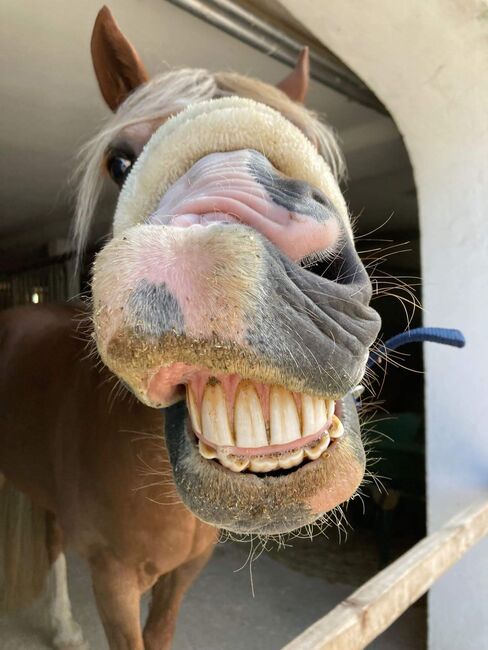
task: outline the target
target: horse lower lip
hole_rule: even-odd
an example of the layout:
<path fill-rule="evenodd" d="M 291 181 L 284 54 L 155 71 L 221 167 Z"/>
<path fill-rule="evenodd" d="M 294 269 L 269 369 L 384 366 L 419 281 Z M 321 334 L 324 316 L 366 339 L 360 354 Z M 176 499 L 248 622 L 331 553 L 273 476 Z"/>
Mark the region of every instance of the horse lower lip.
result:
<path fill-rule="evenodd" d="M 338 404 L 347 434 L 330 444 L 327 450 L 317 460 L 304 460 L 302 464 L 285 469 L 280 468 L 257 472 L 249 469 L 239 472 L 223 466 L 218 460 L 207 460 L 199 453 L 198 439 L 194 436 L 186 404 L 181 402 L 168 409 L 166 417 L 165 436 L 178 492 L 186 506 L 204 521 L 233 532 L 271 534 L 288 532 L 315 521 L 320 515 L 332 509 L 352 496 L 362 480 L 364 473 L 365 457 L 360 435 L 358 418 L 352 397 L 348 394 L 339 400 Z"/>

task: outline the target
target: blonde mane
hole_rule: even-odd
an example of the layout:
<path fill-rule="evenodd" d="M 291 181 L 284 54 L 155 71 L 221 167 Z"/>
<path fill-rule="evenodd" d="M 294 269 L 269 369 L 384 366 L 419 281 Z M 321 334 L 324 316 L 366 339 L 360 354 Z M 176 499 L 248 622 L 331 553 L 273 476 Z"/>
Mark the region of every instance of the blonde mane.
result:
<path fill-rule="evenodd" d="M 257 80 L 233 73 L 212 73 L 199 69 L 179 69 L 157 75 L 133 92 L 107 120 L 101 131 L 84 146 L 80 153 L 80 163 L 77 169 L 77 177 L 81 179 L 78 188 L 76 203 L 73 237 L 78 255 L 84 250 L 103 184 L 102 165 L 106 149 L 114 137 L 123 129 L 141 122 L 161 119 L 172 113 L 178 112 L 189 105 L 214 98 L 235 95 L 250 98 L 275 108 L 305 133 L 329 165 L 335 177 L 339 180 L 343 177 L 345 169 L 342 155 L 332 130 L 320 121 L 315 113 L 292 101 L 279 89 Z"/>

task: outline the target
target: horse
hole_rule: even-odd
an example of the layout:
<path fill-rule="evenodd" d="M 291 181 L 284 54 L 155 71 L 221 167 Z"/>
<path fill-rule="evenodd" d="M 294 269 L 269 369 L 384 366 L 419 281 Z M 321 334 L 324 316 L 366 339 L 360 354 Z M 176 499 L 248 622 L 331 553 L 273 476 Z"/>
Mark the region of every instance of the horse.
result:
<path fill-rule="evenodd" d="M 352 391 L 362 378 L 369 349 L 379 330 L 379 317 L 370 306 L 371 285 L 354 247 L 348 213 L 337 182 L 344 164 L 331 130 L 303 105 L 308 85 L 308 52 L 304 49 L 293 72 L 276 87 L 236 74 L 183 69 L 162 73 L 150 79 L 138 54 L 105 6 L 97 16 L 91 40 L 92 59 L 101 92 L 113 115 L 85 148 L 80 169 L 75 238 L 79 250 L 83 249 L 105 174 L 121 189 L 111 237 L 94 262 L 92 303 L 18 307 L 0 314 L 0 520 L 0 551 L 5 569 L 2 604 L 7 610 L 26 604 L 42 591 L 49 570 L 55 577 L 49 604 L 54 646 L 61 650 L 87 647 L 81 629 L 72 616 L 67 588 L 65 549 L 71 547 L 88 562 L 97 606 L 111 650 L 169 650 L 183 595 L 212 554 L 219 528 L 238 534 L 274 535 L 308 526 L 354 495 L 364 476 L 365 458 Z M 147 622 L 141 630 L 140 599 L 150 589 L 152 598 Z M 144 190 L 158 165 L 157 191 L 150 203 Z M 313 274 L 306 262 L 321 259 L 323 275 Z M 182 163 L 183 140 L 194 153 Z M 161 177 L 168 172 L 167 185 L 163 191 Z"/>

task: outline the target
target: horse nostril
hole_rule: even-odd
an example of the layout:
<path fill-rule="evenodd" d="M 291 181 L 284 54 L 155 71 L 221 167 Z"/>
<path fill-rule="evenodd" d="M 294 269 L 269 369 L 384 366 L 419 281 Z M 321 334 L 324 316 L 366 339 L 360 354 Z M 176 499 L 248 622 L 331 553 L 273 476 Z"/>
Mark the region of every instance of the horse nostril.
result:
<path fill-rule="evenodd" d="M 313 188 L 311 191 L 311 198 L 316 202 L 325 207 L 329 207 L 330 203 L 327 197 L 320 190 Z"/>

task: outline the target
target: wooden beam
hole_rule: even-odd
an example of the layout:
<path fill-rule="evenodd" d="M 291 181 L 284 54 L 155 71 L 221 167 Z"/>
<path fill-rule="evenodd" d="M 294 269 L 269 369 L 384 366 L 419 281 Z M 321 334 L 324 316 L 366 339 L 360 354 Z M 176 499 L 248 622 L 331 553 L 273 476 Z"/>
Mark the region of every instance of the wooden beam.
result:
<path fill-rule="evenodd" d="M 438 578 L 460 559 L 471 547 L 488 534 L 488 501 L 485 497 L 447 522 L 441 529 L 425 538 L 360 588 L 326 615 L 285 646 L 282 650 L 361 650 L 393 623 L 403 612 L 426 592 Z"/>

